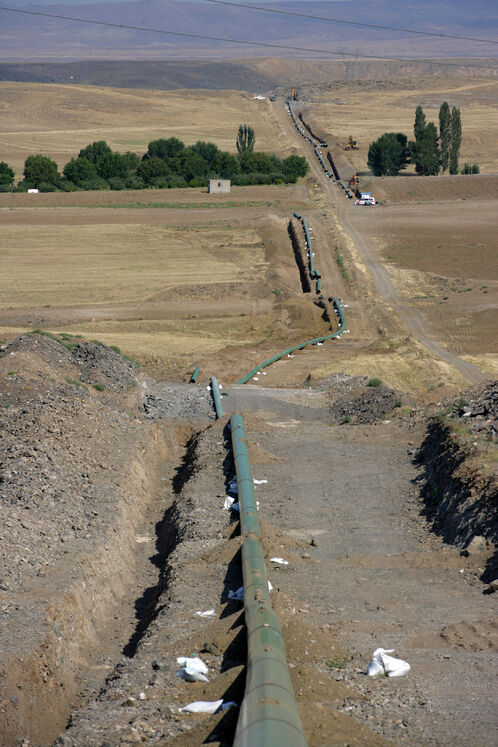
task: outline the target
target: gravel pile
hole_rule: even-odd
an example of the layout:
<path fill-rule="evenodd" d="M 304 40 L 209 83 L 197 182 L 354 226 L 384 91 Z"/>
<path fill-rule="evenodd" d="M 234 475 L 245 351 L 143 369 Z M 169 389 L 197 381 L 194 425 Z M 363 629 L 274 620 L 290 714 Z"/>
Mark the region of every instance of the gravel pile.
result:
<path fill-rule="evenodd" d="M 400 405 L 401 397 L 399 393 L 385 386 L 373 387 L 366 386 L 361 389 L 353 388 L 344 396 L 337 399 L 330 407 L 330 414 L 335 422 L 341 423 L 346 421 L 357 424 L 367 424 L 374 423 L 385 418 L 392 413 L 394 409 Z"/>
<path fill-rule="evenodd" d="M 71 353 L 73 359 L 78 368 L 80 377 L 83 382 L 91 384 L 99 383 L 114 391 L 124 390 L 136 385 L 136 377 L 137 369 L 135 364 L 101 343 L 84 342 L 75 346 Z"/>
<path fill-rule="evenodd" d="M 153 419 L 166 418 L 188 420 L 194 421 L 200 419 L 205 420 L 206 418 L 215 419 L 214 409 L 210 392 L 206 389 L 195 386 L 183 385 L 170 386 L 166 384 L 154 382 L 149 382 L 149 390 L 144 399 L 143 410 L 147 417 Z"/>
<path fill-rule="evenodd" d="M 332 395 L 337 394 L 341 395 L 354 389 L 365 386 L 368 382 L 368 376 L 351 376 L 342 372 L 337 372 L 328 377 L 321 382 L 317 388 L 321 391 L 325 391 Z"/>
<path fill-rule="evenodd" d="M 114 409 L 83 388 L 63 382 L 44 380 L 43 390 L 35 394 L 32 380 L 13 372 L 2 388 L 2 407 L 0 411 L 1 456 L 0 469 L 0 503 L 2 515 L 2 527 L 0 531 L 0 590 L 23 590 L 33 576 L 43 576 L 63 557 L 87 546 L 89 540 L 102 539 L 105 524 L 111 520 L 110 507 L 120 499 L 118 486 L 122 463 L 128 453 L 126 445 L 136 438 L 140 426 L 127 414 Z M 49 347 L 53 341 L 45 341 Z"/>
<path fill-rule="evenodd" d="M 457 403 L 457 410 L 455 417 L 466 420 L 472 431 L 481 433 L 483 435 L 488 435 L 492 441 L 496 441 L 498 430 L 498 382 L 497 380 L 488 383 L 483 387 L 471 390 L 467 393 L 467 397 L 463 397 L 461 401 Z"/>

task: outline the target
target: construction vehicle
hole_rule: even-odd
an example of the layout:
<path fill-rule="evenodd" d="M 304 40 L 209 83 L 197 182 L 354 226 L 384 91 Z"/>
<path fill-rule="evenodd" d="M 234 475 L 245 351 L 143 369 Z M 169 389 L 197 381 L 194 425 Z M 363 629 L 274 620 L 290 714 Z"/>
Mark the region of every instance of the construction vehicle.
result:
<path fill-rule="evenodd" d="M 360 176 L 357 174 L 353 174 L 352 178 L 349 180 L 348 185 L 350 189 L 354 192 L 358 189 L 359 189 L 360 180 Z"/>
<path fill-rule="evenodd" d="M 345 149 L 347 151 L 359 149 L 359 146 L 356 140 L 352 139 L 354 138 L 350 134 L 348 143 Z"/>

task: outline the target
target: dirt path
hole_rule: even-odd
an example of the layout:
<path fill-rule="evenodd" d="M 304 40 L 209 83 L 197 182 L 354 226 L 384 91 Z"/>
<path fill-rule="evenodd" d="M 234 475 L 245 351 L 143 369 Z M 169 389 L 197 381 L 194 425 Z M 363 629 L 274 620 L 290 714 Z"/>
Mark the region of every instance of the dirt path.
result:
<path fill-rule="evenodd" d="M 478 383 L 486 378 L 482 371 L 476 366 L 467 362 L 451 352 L 432 337 L 428 335 L 425 321 L 422 313 L 417 309 L 401 299 L 384 264 L 379 259 L 377 253 L 367 238 L 355 224 L 354 216 L 351 212 L 351 205 L 339 209 L 338 212 L 341 223 L 353 240 L 365 265 L 371 272 L 380 294 L 402 320 L 411 333 L 432 353 L 453 366 L 462 373 L 462 375 L 472 383 Z"/>
<path fill-rule="evenodd" d="M 278 590 L 300 602 L 307 614 L 299 618 L 300 624 L 334 625 L 342 644 L 352 652 L 352 661 L 343 668 L 337 661 L 336 675 L 362 691 L 365 701 L 346 700 L 343 707 L 398 744 L 453 745 L 487 745 L 497 723 L 492 692 L 496 654 L 490 649 L 496 603 L 492 597 L 484 596 L 475 576 L 480 559 L 460 557 L 458 549 L 447 546 L 428 533 L 418 502 L 417 471 L 407 450 L 421 435 L 405 424 L 384 423 L 368 428 L 350 426 L 331 429 L 316 417 L 306 422 L 297 408 L 286 416 L 278 395 L 272 402 L 264 397 L 268 430 L 251 421 L 249 440 L 274 457 L 272 463 L 257 474 L 269 482 L 257 488 L 262 518 L 304 542 L 313 541 L 309 560 L 298 568 L 282 568 L 269 562 L 269 576 Z M 396 654 L 411 664 L 410 676 L 399 680 L 373 680 L 364 676 L 372 651 L 379 646 L 396 649 Z M 236 407 L 260 404 L 262 392 L 230 391 L 227 400 L 233 396 Z"/>
<path fill-rule="evenodd" d="M 325 183 L 330 200 L 336 211 L 339 221 L 354 243 L 363 263 L 372 275 L 379 294 L 389 305 L 415 337 L 434 355 L 451 364 L 471 383 L 476 383 L 486 378 L 482 371 L 476 366 L 465 361 L 448 350 L 435 339 L 428 334 L 424 317 L 419 310 L 401 299 L 386 268 L 369 240 L 356 224 L 352 206 L 349 201 L 345 203 L 343 194 L 323 174 L 314 155 L 312 147 L 296 132 L 286 111 L 280 107 L 278 117 L 288 136 L 298 143 L 307 156 L 313 175 L 321 184 Z"/>

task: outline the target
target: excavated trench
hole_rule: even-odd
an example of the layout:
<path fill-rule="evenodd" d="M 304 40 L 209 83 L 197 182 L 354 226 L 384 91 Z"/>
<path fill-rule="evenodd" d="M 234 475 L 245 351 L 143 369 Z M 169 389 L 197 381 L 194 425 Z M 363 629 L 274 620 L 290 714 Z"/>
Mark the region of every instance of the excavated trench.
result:
<path fill-rule="evenodd" d="M 38 745 L 48 745 L 63 731 L 72 711 L 80 706 L 122 656 L 132 658 L 151 623 L 160 611 L 158 601 L 167 587 L 169 576 L 167 560 L 179 540 L 175 517 L 174 494 L 178 492 L 193 470 L 191 455 L 194 434 L 189 438 L 182 453 L 186 427 L 167 426 L 161 429 L 145 425 L 145 438 L 135 450 L 135 458 L 129 462 L 123 479 L 126 489 L 113 511 L 113 518 L 92 544 L 91 554 L 71 556 L 67 562 L 59 566 L 41 587 L 27 590 L 17 611 L 7 621 L 2 637 L 8 644 L 2 646 L 2 726 L 0 740 L 1 747 L 9 747 L 22 738 Z M 147 558 L 153 542 L 155 552 Z"/>

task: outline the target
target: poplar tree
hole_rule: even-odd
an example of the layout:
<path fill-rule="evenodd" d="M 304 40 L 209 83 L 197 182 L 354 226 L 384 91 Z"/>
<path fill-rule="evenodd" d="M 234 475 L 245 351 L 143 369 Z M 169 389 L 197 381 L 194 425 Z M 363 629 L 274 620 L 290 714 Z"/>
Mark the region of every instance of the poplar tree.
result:
<path fill-rule="evenodd" d="M 458 174 L 458 162 L 460 150 L 462 132 L 461 125 L 460 109 L 454 106 L 451 111 L 451 125 L 450 130 L 451 134 L 449 152 L 449 170 L 450 174 Z"/>
<path fill-rule="evenodd" d="M 423 134 L 426 127 L 426 118 L 425 114 L 421 105 L 418 105 L 415 112 L 414 133 L 415 139 L 415 143 L 418 143 L 421 139 Z"/>
<path fill-rule="evenodd" d="M 239 126 L 237 139 L 236 144 L 237 150 L 240 157 L 244 155 L 245 153 L 253 151 L 255 142 L 255 134 L 254 129 L 250 126 L 246 124 Z"/>
<path fill-rule="evenodd" d="M 443 102 L 439 111 L 439 123 L 440 145 L 440 155 L 441 169 L 442 173 L 448 170 L 450 159 L 451 135 L 451 114 L 449 106 L 447 102 Z"/>

